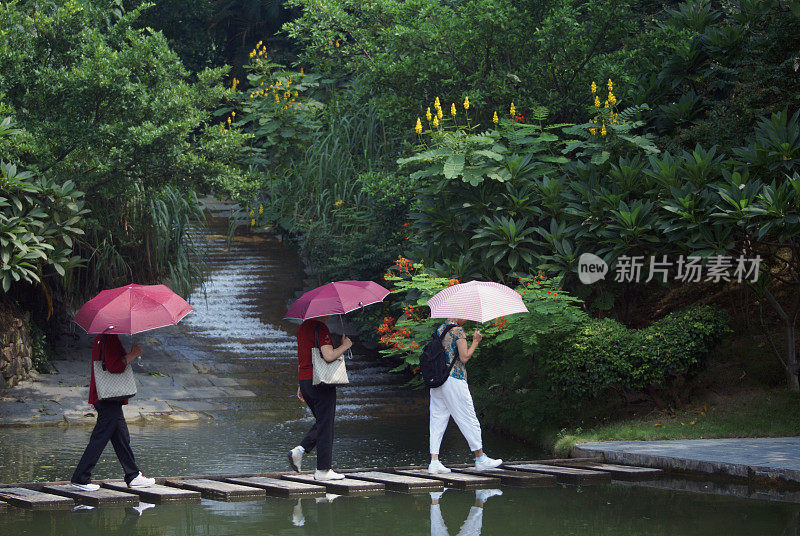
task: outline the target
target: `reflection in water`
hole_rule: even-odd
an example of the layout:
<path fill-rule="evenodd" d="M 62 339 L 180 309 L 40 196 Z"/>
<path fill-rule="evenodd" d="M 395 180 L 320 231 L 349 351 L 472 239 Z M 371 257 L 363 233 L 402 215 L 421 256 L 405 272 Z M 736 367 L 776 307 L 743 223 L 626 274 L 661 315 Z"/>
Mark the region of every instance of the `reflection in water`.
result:
<path fill-rule="evenodd" d="M 475 503 L 470 509 L 466 519 L 462 525 L 458 533 L 459 536 L 480 536 L 483 524 L 483 508 L 485 503 L 490 497 L 502 495 L 502 491 L 498 489 L 482 489 L 475 491 Z M 440 500 L 447 488 L 441 492 L 430 492 L 431 501 L 430 510 L 430 532 L 431 536 L 449 536 L 448 530 L 441 512 Z"/>

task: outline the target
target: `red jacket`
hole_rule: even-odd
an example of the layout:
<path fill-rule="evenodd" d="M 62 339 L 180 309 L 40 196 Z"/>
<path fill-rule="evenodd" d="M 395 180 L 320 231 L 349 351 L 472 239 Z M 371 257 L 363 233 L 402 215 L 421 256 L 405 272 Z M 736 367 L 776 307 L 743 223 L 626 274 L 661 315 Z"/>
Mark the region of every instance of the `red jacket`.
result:
<path fill-rule="evenodd" d="M 310 319 L 303 322 L 297 331 L 298 359 L 299 364 L 298 368 L 299 376 L 299 380 L 312 380 L 313 376 L 312 355 L 312 349 L 315 345 L 315 329 L 319 326 L 318 341 L 320 346 L 333 345 L 328 327 L 325 324 L 314 319 Z"/>
<path fill-rule="evenodd" d="M 92 350 L 92 365 L 90 369 L 91 378 L 90 383 L 89 399 L 88 401 L 90 405 L 95 404 L 98 400 L 94 374 L 94 369 L 93 362 L 100 360 L 101 341 L 105 336 L 105 342 L 104 359 L 106 368 L 109 372 L 116 373 L 120 373 L 124 371 L 127 365 L 124 357 L 127 353 L 124 348 L 119 338 L 116 334 L 108 334 L 104 336 L 100 334 L 95 337 Z M 127 398 L 122 404 L 128 404 Z"/>

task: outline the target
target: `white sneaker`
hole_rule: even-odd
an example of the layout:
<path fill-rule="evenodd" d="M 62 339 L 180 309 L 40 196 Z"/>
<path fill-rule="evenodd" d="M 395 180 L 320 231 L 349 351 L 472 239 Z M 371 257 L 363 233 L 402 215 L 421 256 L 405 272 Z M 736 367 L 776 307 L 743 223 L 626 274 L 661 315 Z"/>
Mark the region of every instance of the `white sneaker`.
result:
<path fill-rule="evenodd" d="M 502 459 L 492 459 L 485 455 L 482 459 L 478 458 L 475 459 L 475 470 L 482 471 L 487 470 L 494 469 L 498 467 L 503 463 Z"/>
<path fill-rule="evenodd" d="M 450 469 L 445 466 L 437 459 L 431 461 L 428 467 L 428 474 L 442 474 L 451 473 L 451 469 Z"/>
<path fill-rule="evenodd" d="M 132 511 L 133 509 L 140 517 L 144 511 L 151 508 L 155 507 L 155 504 L 143 502 L 140 502 L 139 505 L 132 507 Z"/>
<path fill-rule="evenodd" d="M 429 493 L 431 500 L 440 500 L 444 493 L 444 491 L 438 491 L 436 492 L 429 492 Z"/>
<path fill-rule="evenodd" d="M 140 472 L 138 476 L 133 479 L 128 485 L 129 488 L 146 488 L 155 485 L 155 479 L 146 477 Z"/>
<path fill-rule="evenodd" d="M 71 485 L 76 488 L 83 491 L 90 492 L 98 491 L 100 489 L 100 485 L 90 483 L 86 484 L 80 484 L 72 482 Z"/>
<path fill-rule="evenodd" d="M 503 495 L 503 492 L 499 489 L 481 489 L 476 491 L 476 500 L 481 501 L 479 502 L 485 503 L 490 497 Z"/>
<path fill-rule="evenodd" d="M 301 471 L 302 458 L 305 451 L 301 446 L 297 446 L 290 450 L 287 455 L 288 461 L 292 469 L 297 472 Z"/>
<path fill-rule="evenodd" d="M 295 526 L 300 527 L 304 526 L 305 522 L 304 514 L 303 513 L 301 499 L 298 499 L 297 504 L 294 506 L 292 516 L 292 524 Z"/>
<path fill-rule="evenodd" d="M 336 494 L 326 493 L 325 497 L 322 497 L 316 498 L 316 503 L 329 503 L 333 502 L 336 498 L 340 497 L 340 495 Z"/>
<path fill-rule="evenodd" d="M 316 470 L 314 474 L 314 480 L 340 480 L 345 478 L 345 475 L 337 473 L 330 469 L 324 471 Z"/>

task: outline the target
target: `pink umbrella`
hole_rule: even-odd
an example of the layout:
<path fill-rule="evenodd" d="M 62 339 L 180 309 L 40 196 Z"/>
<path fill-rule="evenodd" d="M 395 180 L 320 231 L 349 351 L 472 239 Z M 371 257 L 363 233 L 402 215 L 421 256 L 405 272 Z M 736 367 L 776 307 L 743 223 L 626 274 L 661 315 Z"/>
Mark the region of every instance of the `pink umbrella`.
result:
<path fill-rule="evenodd" d="M 102 291 L 95 297 L 82 306 L 72 320 L 89 333 L 134 334 L 170 325 L 176 324 L 194 308 L 165 285 L 144 285 L 133 284 Z"/>
<path fill-rule="evenodd" d="M 320 286 L 305 293 L 292 304 L 284 318 L 302 320 L 329 315 L 344 314 L 381 301 L 391 292 L 378 284 L 371 281 L 339 281 Z"/>
<path fill-rule="evenodd" d="M 516 313 L 528 312 L 520 294 L 509 287 L 498 283 L 490 282 L 473 281 L 466 283 L 453 285 L 441 291 L 428 300 L 428 305 L 431 310 L 431 318 L 459 318 L 483 323 L 496 318 Z"/>

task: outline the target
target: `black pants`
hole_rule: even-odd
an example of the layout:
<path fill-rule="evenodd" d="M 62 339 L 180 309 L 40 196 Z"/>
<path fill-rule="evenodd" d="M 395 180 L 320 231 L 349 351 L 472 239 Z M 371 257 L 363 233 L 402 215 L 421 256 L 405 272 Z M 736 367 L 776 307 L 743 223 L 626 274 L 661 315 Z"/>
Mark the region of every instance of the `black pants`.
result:
<path fill-rule="evenodd" d="M 122 402 L 99 401 L 93 405 L 98 413 L 97 422 L 91 435 L 90 440 L 76 468 L 71 481 L 75 483 L 86 484 L 91 481 L 91 473 L 110 440 L 124 471 L 126 483 L 130 483 L 139 473 L 130 444 L 130 436 L 122 409 Z"/>
<path fill-rule="evenodd" d="M 315 418 L 315 423 L 302 440 L 300 444 L 307 453 L 317 446 L 317 470 L 323 470 L 332 469 L 332 453 L 334 433 L 333 428 L 336 403 L 336 386 L 322 384 L 314 386 L 311 380 L 299 380 L 301 394 Z"/>

